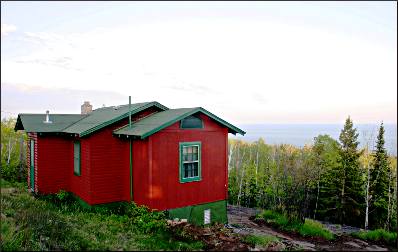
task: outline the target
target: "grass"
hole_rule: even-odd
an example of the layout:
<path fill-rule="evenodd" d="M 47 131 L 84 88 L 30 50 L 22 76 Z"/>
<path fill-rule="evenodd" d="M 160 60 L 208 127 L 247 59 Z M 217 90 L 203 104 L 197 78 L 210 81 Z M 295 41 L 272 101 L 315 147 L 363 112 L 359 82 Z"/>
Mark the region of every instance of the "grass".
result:
<path fill-rule="evenodd" d="M 3 188 L 11 188 L 9 187 L 18 188 L 24 188 L 26 184 L 21 182 L 10 182 L 1 178 L 0 181 L 0 187 Z"/>
<path fill-rule="evenodd" d="M 270 210 L 266 210 L 258 216 L 264 219 L 268 223 L 282 230 L 290 232 L 296 232 L 303 236 L 308 237 L 321 237 L 330 240 L 334 239 L 334 235 L 320 223 L 314 220 L 309 219 L 305 219 L 304 224 L 297 220 L 290 220 L 286 215 Z"/>
<path fill-rule="evenodd" d="M 14 193 L 3 193 L 1 199 L 1 251 L 22 250 L 198 250 L 203 249 L 203 243 L 187 239 L 177 240 L 168 231 L 162 213 L 150 213 L 146 209 L 130 204 L 123 213 L 103 208 L 91 210 L 83 209 L 76 200 L 64 193 L 60 193 L 51 197 L 47 197 L 36 199 L 30 195 L 24 187 L 18 187 Z M 2 188 L 18 185 L 1 180 Z"/>
<path fill-rule="evenodd" d="M 390 245 L 395 245 L 395 244 L 397 237 L 397 233 L 395 232 L 389 232 L 383 229 L 375 229 L 377 230 L 367 231 L 361 231 L 353 233 L 351 235 L 357 238 L 364 240 L 378 241 L 382 241 Z"/>
<path fill-rule="evenodd" d="M 269 244 L 279 242 L 279 240 L 277 237 L 268 235 L 260 235 L 262 236 L 256 235 L 248 235 L 243 237 L 243 241 L 244 241 L 254 246 L 257 245 L 259 245 L 263 247 L 267 247 Z"/>
<path fill-rule="evenodd" d="M 302 236 L 321 237 L 322 237 L 328 240 L 333 240 L 335 236 L 320 223 L 316 221 L 308 219 L 306 219 L 304 224 L 300 226 L 299 231 L 299 232 Z"/>

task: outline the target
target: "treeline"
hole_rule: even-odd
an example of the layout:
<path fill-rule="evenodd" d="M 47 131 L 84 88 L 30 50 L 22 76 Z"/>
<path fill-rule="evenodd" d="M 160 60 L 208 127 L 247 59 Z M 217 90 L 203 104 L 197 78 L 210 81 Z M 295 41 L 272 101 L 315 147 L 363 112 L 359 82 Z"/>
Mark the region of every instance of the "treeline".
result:
<path fill-rule="evenodd" d="M 358 134 L 350 118 L 347 118 L 338 141 L 327 135 L 320 135 L 314 138 L 314 144 L 298 148 L 288 144 L 276 145 L 267 145 L 261 137 L 257 142 L 249 143 L 238 140 L 229 140 L 229 203 L 250 207 L 258 207 L 275 210 L 287 214 L 291 220 L 299 220 L 303 222 L 305 218 L 310 218 L 371 229 L 382 228 L 389 230 L 396 230 L 397 224 L 397 158 L 393 156 L 388 156 L 384 146 L 384 127 L 381 123 L 377 136 L 375 150 L 369 150 L 373 140 L 368 138 L 367 148 L 358 150 Z"/>
<path fill-rule="evenodd" d="M 6 119 L 4 117 L 1 121 L 1 147 L 0 145 L 1 153 L 1 177 L 11 182 L 18 181 L 25 181 L 27 176 L 26 163 L 26 141 L 27 137 L 25 133 L 20 131 L 15 133 L 14 128 L 17 119 L 13 118 Z"/>

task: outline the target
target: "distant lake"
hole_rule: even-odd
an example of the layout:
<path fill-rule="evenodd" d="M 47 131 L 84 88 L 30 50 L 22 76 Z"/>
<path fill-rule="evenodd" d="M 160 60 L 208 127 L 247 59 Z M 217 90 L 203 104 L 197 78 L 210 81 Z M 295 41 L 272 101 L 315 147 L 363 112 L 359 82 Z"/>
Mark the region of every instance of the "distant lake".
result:
<path fill-rule="evenodd" d="M 340 133 L 343 128 L 343 124 L 246 124 L 242 125 L 236 125 L 247 133 L 243 137 L 239 135 L 235 136 L 230 134 L 230 138 L 244 140 L 250 142 L 255 141 L 262 137 L 267 144 L 280 144 L 284 143 L 302 147 L 306 144 L 313 144 L 313 138 L 321 134 L 328 134 L 338 141 Z M 397 155 L 397 124 L 384 124 L 385 132 L 384 138 L 385 140 L 385 146 L 389 154 Z M 371 124 L 353 124 L 359 134 L 358 140 L 360 141 L 360 145 L 361 149 L 366 144 L 366 140 L 370 135 L 373 132 L 374 143 L 376 141 L 379 125 Z M 370 148 L 374 147 L 371 143 Z"/>

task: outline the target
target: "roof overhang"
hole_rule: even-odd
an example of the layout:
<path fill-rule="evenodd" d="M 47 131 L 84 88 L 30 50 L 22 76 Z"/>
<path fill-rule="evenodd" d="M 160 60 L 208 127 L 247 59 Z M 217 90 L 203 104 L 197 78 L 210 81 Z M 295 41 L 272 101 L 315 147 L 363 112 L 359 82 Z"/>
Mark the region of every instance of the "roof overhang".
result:
<path fill-rule="evenodd" d="M 243 136 L 246 132 L 231 124 L 220 118 L 212 113 L 201 107 L 197 107 L 190 110 L 184 113 L 162 123 L 156 127 L 147 131 L 143 133 L 136 133 L 134 123 L 131 128 L 127 125 L 113 131 L 114 135 L 122 135 L 131 136 L 135 138 L 144 139 L 149 136 L 175 123 L 187 117 L 197 113 L 202 113 L 224 126 L 228 128 L 228 133 L 231 133 L 235 135 L 238 133 Z M 143 121 L 139 121 L 139 123 Z"/>

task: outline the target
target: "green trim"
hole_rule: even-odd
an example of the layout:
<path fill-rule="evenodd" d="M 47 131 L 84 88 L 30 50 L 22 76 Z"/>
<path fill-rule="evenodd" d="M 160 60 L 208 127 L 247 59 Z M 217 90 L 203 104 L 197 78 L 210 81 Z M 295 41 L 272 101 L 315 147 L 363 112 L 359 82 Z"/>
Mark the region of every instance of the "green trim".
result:
<path fill-rule="evenodd" d="M 201 155 L 202 157 L 201 148 L 201 142 L 199 141 L 197 142 L 180 142 L 179 145 L 179 179 L 180 183 L 183 183 L 197 181 L 201 181 L 202 177 L 201 176 Z M 197 177 L 183 178 L 183 173 L 184 169 L 183 164 L 183 147 L 187 147 L 190 146 L 199 146 L 198 151 L 198 175 Z"/>
<path fill-rule="evenodd" d="M 84 200 L 75 194 L 73 193 L 71 193 L 73 198 L 75 198 L 81 206 L 85 209 L 92 209 L 92 206 L 89 204 Z"/>
<path fill-rule="evenodd" d="M 152 106 L 155 106 L 159 108 L 164 110 L 168 110 L 168 108 L 162 105 L 157 102 L 151 102 L 147 104 L 132 111 L 130 111 L 119 116 L 111 120 L 105 122 L 101 124 L 80 133 L 79 136 L 82 137 L 94 132 L 98 130 L 116 122 L 130 115 L 130 113 L 133 114 L 140 112 Z"/>
<path fill-rule="evenodd" d="M 82 208 L 89 210 L 95 210 L 101 208 L 107 208 L 111 209 L 113 208 L 117 208 L 126 204 L 128 204 L 128 202 L 122 201 L 106 203 L 101 204 L 91 205 L 81 198 L 74 193 L 71 193 L 72 197 L 77 201 Z"/>
<path fill-rule="evenodd" d="M 74 141 L 74 160 L 73 158 L 74 162 L 74 175 L 77 176 L 81 176 L 81 146 L 80 141 L 76 140 L 78 141 Z M 77 145 L 79 146 L 78 163 L 79 163 L 78 172 L 76 172 L 75 161 L 75 149 Z"/>
<path fill-rule="evenodd" d="M 162 129 L 167 127 L 178 121 L 179 121 L 186 117 L 196 113 L 201 112 L 206 115 L 218 122 L 231 129 L 236 133 L 243 135 L 246 133 L 240 129 L 232 125 L 218 117 L 206 110 L 200 107 L 198 107 L 178 117 L 171 120 L 148 132 L 141 136 L 141 140 L 161 130 Z"/>
<path fill-rule="evenodd" d="M 219 223 L 227 223 L 228 219 L 227 218 L 227 213 L 226 200 L 219 201 L 202 204 L 184 207 L 180 208 L 170 209 L 168 211 L 168 218 L 171 219 L 179 218 L 180 219 L 187 219 L 191 223 L 202 226 L 204 223 L 204 210 L 210 209 L 210 218 L 211 224 L 218 222 Z"/>
<path fill-rule="evenodd" d="M 33 192 L 35 189 L 34 181 L 35 179 L 34 171 L 35 169 L 34 163 L 35 159 L 34 157 L 35 151 L 35 146 L 34 148 L 35 142 L 32 138 L 30 141 L 30 187 Z M 32 151 L 33 153 L 33 159 L 32 156 Z"/>

